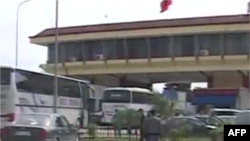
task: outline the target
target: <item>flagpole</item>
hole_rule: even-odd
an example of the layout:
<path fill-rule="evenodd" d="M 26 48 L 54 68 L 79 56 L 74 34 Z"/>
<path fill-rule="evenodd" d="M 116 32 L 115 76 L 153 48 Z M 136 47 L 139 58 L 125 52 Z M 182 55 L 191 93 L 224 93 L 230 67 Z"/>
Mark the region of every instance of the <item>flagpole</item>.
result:
<path fill-rule="evenodd" d="M 58 101 L 58 53 L 59 49 L 57 48 L 59 48 L 58 44 L 59 46 L 58 40 L 59 30 L 58 26 L 59 12 L 59 0 L 56 0 L 55 13 L 55 51 L 54 58 L 55 56 L 54 72 L 55 76 L 54 77 L 54 113 L 57 113 Z"/>

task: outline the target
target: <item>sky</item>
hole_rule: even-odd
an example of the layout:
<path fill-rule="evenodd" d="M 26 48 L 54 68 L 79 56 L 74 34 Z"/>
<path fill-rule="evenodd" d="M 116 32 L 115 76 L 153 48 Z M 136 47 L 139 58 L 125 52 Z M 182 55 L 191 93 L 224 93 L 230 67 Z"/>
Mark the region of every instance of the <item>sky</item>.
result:
<path fill-rule="evenodd" d="M 161 0 L 59 0 L 59 26 L 61 27 L 79 25 L 88 25 L 93 24 L 108 23 L 134 21 L 177 18 L 222 15 L 242 14 L 246 13 L 248 0 L 173 0 L 172 4 L 167 12 L 160 14 L 160 4 Z M 19 24 L 18 32 L 19 30 L 18 39 L 19 39 L 18 46 L 18 67 L 30 70 L 41 71 L 38 66 L 45 63 L 47 59 L 47 51 L 46 47 L 30 44 L 28 37 L 36 34 L 44 29 L 54 27 L 55 15 L 55 0 L 31 0 L 31 1 L 22 5 L 19 12 Z M 0 0 L 0 65 L 15 66 L 15 42 L 17 6 L 24 0 Z"/>

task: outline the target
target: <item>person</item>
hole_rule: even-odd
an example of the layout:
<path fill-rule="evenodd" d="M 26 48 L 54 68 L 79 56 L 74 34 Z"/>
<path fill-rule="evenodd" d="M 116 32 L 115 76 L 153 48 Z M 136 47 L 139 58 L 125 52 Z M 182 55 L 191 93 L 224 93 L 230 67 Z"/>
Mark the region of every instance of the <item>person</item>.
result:
<path fill-rule="evenodd" d="M 113 124 L 115 137 L 119 137 L 120 139 L 121 135 L 121 131 L 122 125 L 119 121 L 119 116 L 117 108 L 115 111 L 115 115 L 113 117 Z"/>
<path fill-rule="evenodd" d="M 149 113 L 149 117 L 146 118 L 143 124 L 143 134 L 146 140 L 147 141 L 159 141 L 160 138 L 162 134 L 162 129 L 161 120 L 156 116 L 156 112 L 155 110 L 151 110 Z"/>
<path fill-rule="evenodd" d="M 139 109 L 138 112 L 140 115 L 140 123 L 139 127 L 140 135 L 140 141 L 144 141 L 143 127 L 143 124 L 145 120 L 144 110 L 143 109 Z"/>

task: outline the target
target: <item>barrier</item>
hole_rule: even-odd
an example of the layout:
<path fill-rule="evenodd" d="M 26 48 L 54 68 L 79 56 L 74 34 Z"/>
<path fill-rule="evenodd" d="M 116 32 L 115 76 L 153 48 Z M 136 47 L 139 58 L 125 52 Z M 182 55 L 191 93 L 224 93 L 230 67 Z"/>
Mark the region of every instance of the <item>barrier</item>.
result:
<path fill-rule="evenodd" d="M 122 140 L 131 141 L 135 141 L 139 140 L 140 136 L 140 131 L 138 129 L 134 129 L 128 130 L 130 129 L 124 129 L 120 130 L 120 136 L 116 135 L 113 127 L 97 127 L 91 134 L 88 130 L 90 129 L 79 129 L 78 133 L 79 139 L 80 140 L 87 140 L 85 139 L 97 141 L 100 140 Z"/>

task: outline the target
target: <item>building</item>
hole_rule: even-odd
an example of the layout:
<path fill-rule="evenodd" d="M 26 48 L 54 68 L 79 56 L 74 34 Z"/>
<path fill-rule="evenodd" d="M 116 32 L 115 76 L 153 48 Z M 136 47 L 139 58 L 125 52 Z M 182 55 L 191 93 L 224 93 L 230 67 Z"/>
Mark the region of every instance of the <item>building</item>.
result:
<path fill-rule="evenodd" d="M 59 48 L 59 74 L 64 75 L 68 75 L 79 78 L 83 77 L 88 79 L 97 84 L 113 86 L 135 86 L 148 87 L 152 83 L 171 81 L 197 81 L 195 82 L 207 81 L 210 87 L 238 87 L 242 86 L 247 87 L 249 83 L 249 15 L 230 15 L 228 16 L 202 17 L 196 18 L 174 19 L 133 22 L 69 27 L 59 28 L 59 39 L 60 43 Z M 54 40 L 55 29 L 45 29 L 45 30 L 30 38 L 30 43 L 42 45 L 48 48 L 48 59 L 47 64 L 42 64 L 41 68 L 50 73 L 54 73 L 54 55 L 55 53 Z"/>

